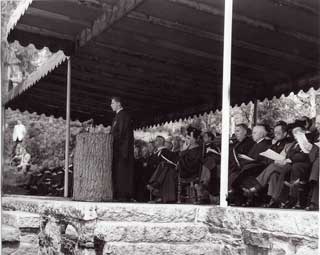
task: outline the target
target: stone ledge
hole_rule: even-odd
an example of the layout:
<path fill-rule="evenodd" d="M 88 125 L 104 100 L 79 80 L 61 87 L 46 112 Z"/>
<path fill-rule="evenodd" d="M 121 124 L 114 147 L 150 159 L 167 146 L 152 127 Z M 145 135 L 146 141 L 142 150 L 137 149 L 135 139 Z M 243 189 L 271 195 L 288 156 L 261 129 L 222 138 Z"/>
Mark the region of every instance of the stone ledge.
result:
<path fill-rule="evenodd" d="M 18 228 L 11 226 L 7 225 L 4 223 L 2 223 L 1 230 L 1 234 L 2 242 L 10 242 L 8 243 L 19 242 L 20 240 L 20 232 Z"/>
<path fill-rule="evenodd" d="M 183 223 L 162 223 L 126 222 L 98 222 L 95 229 L 94 235 L 99 238 L 107 242 L 119 241 L 126 242 L 152 242 L 156 243 L 161 242 L 199 242 L 205 240 L 208 233 L 208 228 L 205 224 Z"/>
<path fill-rule="evenodd" d="M 272 232 L 279 232 L 291 235 L 300 235 L 313 238 L 318 238 L 319 215 L 318 212 L 311 212 L 295 210 L 274 209 L 250 208 L 226 207 L 228 208 L 212 207 L 210 209 L 206 209 L 207 215 L 200 220 L 203 222 L 207 222 L 211 226 L 231 230 L 235 234 L 240 235 L 244 229 L 257 229 Z"/>
<path fill-rule="evenodd" d="M 2 220 L 4 225 L 5 224 L 16 227 L 21 229 L 26 228 L 33 228 L 37 229 L 40 228 L 40 223 L 41 219 L 39 214 L 19 211 L 3 211 L 2 216 Z"/>
<path fill-rule="evenodd" d="M 208 255 L 245 254 L 243 253 L 224 253 L 224 245 L 215 244 L 209 243 L 185 244 L 175 244 L 159 243 L 155 244 L 149 243 L 137 243 L 115 242 L 110 242 L 105 245 L 103 251 L 103 255 L 127 255 L 131 254 L 138 255 L 184 255 Z"/>

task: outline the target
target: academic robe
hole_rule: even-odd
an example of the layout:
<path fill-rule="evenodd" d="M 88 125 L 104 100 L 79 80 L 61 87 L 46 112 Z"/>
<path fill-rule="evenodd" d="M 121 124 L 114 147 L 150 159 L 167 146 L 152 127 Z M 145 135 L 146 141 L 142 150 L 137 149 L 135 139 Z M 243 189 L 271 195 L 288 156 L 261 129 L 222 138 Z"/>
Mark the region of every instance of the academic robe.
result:
<path fill-rule="evenodd" d="M 212 143 L 211 143 L 204 146 L 204 152 L 201 175 L 200 176 L 200 184 L 202 189 L 212 195 L 218 195 L 219 193 L 219 183 L 220 185 L 219 179 L 220 175 L 219 171 L 220 169 L 218 167 L 220 163 L 220 152 L 220 148 L 219 148 Z M 216 152 L 207 151 L 208 148 L 212 149 Z"/>
<path fill-rule="evenodd" d="M 135 187 L 135 199 L 139 202 L 147 202 L 149 199 L 149 193 L 147 189 L 146 188 L 147 183 L 148 185 L 148 181 L 151 177 L 154 171 L 152 171 L 151 157 L 147 157 L 145 158 L 144 157 L 137 159 L 135 162 L 135 175 L 134 173 L 135 179 L 135 183 L 134 181 Z"/>
<path fill-rule="evenodd" d="M 259 142 L 254 144 L 252 148 L 250 150 L 247 156 L 248 156 L 254 160 L 252 161 L 247 160 L 243 161 L 243 162 L 241 166 L 241 170 L 234 180 L 230 185 L 234 188 L 241 188 L 238 186 L 245 186 L 243 187 L 251 186 L 254 182 L 255 184 L 255 177 L 257 177 L 263 170 L 268 164 L 268 160 L 264 157 L 260 155 L 260 153 L 266 151 L 271 145 L 271 141 L 267 139 L 263 139 L 263 140 Z"/>
<path fill-rule="evenodd" d="M 134 187 L 134 142 L 132 121 L 126 110 L 122 110 L 117 113 L 115 117 L 112 125 L 113 145 L 113 164 L 112 173 L 114 196 L 113 194 L 114 199 L 119 200 L 128 200 L 133 197 Z"/>
<path fill-rule="evenodd" d="M 236 142 L 231 148 L 229 155 L 229 180 L 228 185 L 231 189 L 231 185 L 234 181 L 238 175 L 241 169 L 240 170 L 241 163 L 243 164 L 242 160 L 238 158 L 237 154 L 243 154 L 248 155 L 249 152 L 255 143 L 254 142 L 250 137 L 246 137 L 243 141 L 239 142 Z"/>
<path fill-rule="evenodd" d="M 151 193 L 155 196 L 161 198 L 164 203 L 176 201 L 176 181 L 177 177 L 176 172 L 176 168 L 175 164 L 177 163 L 177 154 L 168 150 L 167 148 L 162 148 L 154 154 L 153 163 L 158 162 L 157 167 L 153 174 L 149 180 L 149 185 L 153 187 L 154 191 Z"/>
<path fill-rule="evenodd" d="M 201 172 L 202 158 L 202 148 L 203 147 L 199 146 L 194 148 L 186 150 L 181 152 L 179 162 L 180 174 L 182 178 L 185 178 L 200 177 Z"/>

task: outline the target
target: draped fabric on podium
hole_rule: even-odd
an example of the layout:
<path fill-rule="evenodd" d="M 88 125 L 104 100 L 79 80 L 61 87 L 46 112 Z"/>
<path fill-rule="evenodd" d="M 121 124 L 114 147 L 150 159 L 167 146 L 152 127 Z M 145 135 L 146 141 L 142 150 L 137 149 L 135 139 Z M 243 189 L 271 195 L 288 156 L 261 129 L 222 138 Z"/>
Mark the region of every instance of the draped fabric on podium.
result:
<path fill-rule="evenodd" d="M 121 110 L 121 111 L 117 113 L 114 119 L 112 127 L 113 143 L 113 168 L 112 172 L 114 192 L 114 199 L 129 199 L 133 197 L 134 185 L 134 155 L 133 151 L 134 145 L 133 129 L 132 122 L 131 118 L 125 110 Z"/>

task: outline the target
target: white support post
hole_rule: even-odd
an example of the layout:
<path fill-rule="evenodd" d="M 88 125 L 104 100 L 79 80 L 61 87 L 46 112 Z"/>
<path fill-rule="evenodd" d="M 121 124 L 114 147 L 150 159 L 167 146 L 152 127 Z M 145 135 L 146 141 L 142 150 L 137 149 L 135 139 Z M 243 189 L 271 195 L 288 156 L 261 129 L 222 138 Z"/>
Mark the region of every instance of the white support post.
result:
<path fill-rule="evenodd" d="M 222 99 L 222 129 L 221 154 L 221 169 L 220 192 L 220 207 L 226 207 L 227 203 L 226 199 L 228 192 L 228 178 L 229 156 L 229 144 L 230 122 L 230 100 L 231 66 L 232 32 L 232 18 L 233 4 L 233 0 L 225 0 L 224 26 L 224 39 L 223 62 L 223 76 Z"/>
<path fill-rule="evenodd" d="M 68 186 L 69 180 L 68 176 L 69 164 L 69 152 L 70 132 L 70 107 L 71 87 L 71 59 L 72 58 L 68 57 L 67 74 L 67 90 L 66 109 L 66 131 L 65 140 L 66 138 L 65 145 L 65 166 L 64 185 L 64 197 L 68 197 Z"/>

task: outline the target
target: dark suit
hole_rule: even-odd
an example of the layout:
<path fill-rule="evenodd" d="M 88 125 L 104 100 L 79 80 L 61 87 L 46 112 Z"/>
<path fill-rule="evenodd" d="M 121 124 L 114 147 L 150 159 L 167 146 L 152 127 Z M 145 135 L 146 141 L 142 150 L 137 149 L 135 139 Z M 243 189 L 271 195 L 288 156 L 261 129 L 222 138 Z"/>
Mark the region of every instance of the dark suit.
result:
<path fill-rule="evenodd" d="M 272 197 L 274 197 L 274 193 L 276 189 L 277 181 L 279 172 L 284 169 L 281 166 L 274 164 L 274 160 L 269 159 L 267 160 L 269 164 L 257 178 L 256 178 L 258 186 L 256 187 L 259 189 L 262 187 L 266 187 L 268 184 L 268 192 L 267 194 Z M 285 148 L 285 146 L 289 144 L 289 140 L 285 138 L 279 141 L 278 141 L 269 148 L 277 153 L 281 153 Z"/>
<path fill-rule="evenodd" d="M 117 113 L 114 119 L 112 127 L 113 143 L 113 166 L 112 175 L 113 179 L 114 199 L 127 200 L 133 197 L 134 185 L 134 152 L 133 154 L 134 146 L 134 142 L 132 122 L 130 117 L 125 110 L 121 110 L 121 111 Z"/>
<path fill-rule="evenodd" d="M 275 193 L 275 199 L 279 199 L 282 201 L 286 201 L 288 197 L 288 193 L 290 190 L 290 197 L 294 200 L 298 200 L 298 184 L 289 190 L 284 186 L 284 181 L 288 181 L 292 183 L 298 179 L 301 181 L 307 181 L 309 175 L 310 167 L 310 160 L 307 154 L 302 151 L 297 142 L 294 142 L 288 151 L 286 158 L 291 160 L 292 163 L 286 165 L 282 167 L 283 169 L 280 174 L 277 183 L 277 189 Z"/>

